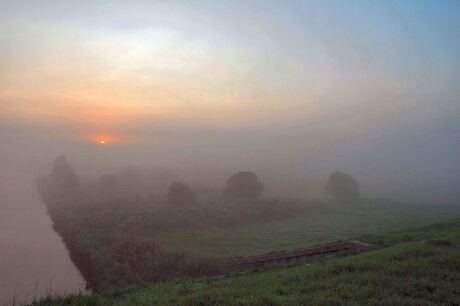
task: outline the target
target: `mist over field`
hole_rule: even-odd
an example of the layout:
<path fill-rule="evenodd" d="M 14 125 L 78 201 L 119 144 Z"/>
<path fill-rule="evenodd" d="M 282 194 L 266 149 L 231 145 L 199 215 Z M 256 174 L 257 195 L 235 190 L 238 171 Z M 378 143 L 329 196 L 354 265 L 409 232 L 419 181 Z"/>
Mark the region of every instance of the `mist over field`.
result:
<path fill-rule="evenodd" d="M 7 231 L 1 233 L 0 259 L 4 263 L 0 272 L 0 283 L 9 289 L 19 287 L 30 293 L 31 285 L 20 280 L 60 278 L 35 267 L 36 260 L 70 275 L 55 288 L 70 293 L 84 277 L 87 289 L 97 292 L 143 282 L 166 281 L 174 277 L 226 274 L 228 256 L 247 256 L 309 246 L 412 225 L 424 225 L 458 215 L 460 200 L 460 3 L 456 1 L 130 1 L 42 1 L 0 0 L 0 212 Z M 137 266 L 124 250 L 148 249 L 159 263 L 157 268 Z M 41 257 L 48 242 L 55 255 L 56 266 Z M 38 239 L 46 242 L 24 251 Z M 15 261 L 16 254 L 29 253 L 21 261 Z M 9 299 L 2 290 L 0 303 Z M 146 255 L 138 261 L 143 263 L 152 259 Z M 183 270 L 169 268 L 172 261 Z M 42 239 L 28 234 L 37 231 Z"/>
<path fill-rule="evenodd" d="M 268 193 L 318 197 L 323 194 L 323 186 L 330 172 L 340 170 L 351 173 L 361 181 L 363 196 L 384 197 L 419 202 L 430 201 L 453 202 L 459 198 L 460 142 L 459 126 L 454 114 L 446 114 L 447 119 L 441 118 L 432 122 L 404 123 L 383 122 L 383 130 L 361 131 L 355 135 L 344 135 L 352 123 L 340 124 L 341 119 L 310 126 L 250 129 L 244 128 L 221 129 L 202 128 L 160 132 L 146 143 L 119 143 L 103 145 L 69 140 L 58 131 L 41 127 L 8 126 L 3 125 L 2 170 L 26 169 L 35 174 L 46 172 L 55 156 L 64 153 L 81 174 L 100 174 L 118 171 L 131 165 L 148 171 L 157 168 L 167 168 L 185 180 L 219 189 L 231 173 L 242 170 L 252 170 L 262 177 L 269 187 Z M 156 131 L 155 127 L 146 129 Z"/>
<path fill-rule="evenodd" d="M 127 15 L 122 2 L 100 3 L 81 1 L 64 4 L 53 2 L 3 1 L 1 10 L 2 64 L 0 75 L 0 168 L 4 171 L 22 167 L 42 171 L 56 155 L 64 153 L 81 172 L 110 171 L 129 165 L 172 168 L 186 178 L 219 186 L 231 172 L 248 169 L 255 171 L 268 182 L 274 192 L 317 195 L 329 172 L 339 170 L 352 173 L 363 183 L 363 193 L 371 196 L 403 198 L 420 201 L 436 199 L 451 201 L 459 197 L 460 123 L 458 42 L 458 3 L 372 2 L 349 4 L 339 1 L 328 3 L 295 1 L 284 7 L 278 2 L 173 3 L 139 1 L 132 4 Z M 97 143 L 105 137 L 107 144 L 102 147 Z"/>

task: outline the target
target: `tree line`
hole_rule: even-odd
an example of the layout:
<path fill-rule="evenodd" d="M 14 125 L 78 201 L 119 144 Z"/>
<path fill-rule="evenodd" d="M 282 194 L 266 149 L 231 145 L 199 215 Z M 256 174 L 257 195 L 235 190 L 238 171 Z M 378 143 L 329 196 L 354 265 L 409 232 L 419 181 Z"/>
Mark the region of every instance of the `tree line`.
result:
<path fill-rule="evenodd" d="M 226 182 L 222 192 L 224 200 L 259 200 L 265 189 L 264 184 L 260 181 L 255 173 L 250 171 L 241 171 L 229 177 Z M 325 194 L 334 198 L 342 200 L 355 200 L 360 198 L 360 186 L 356 179 L 349 175 L 340 171 L 336 171 L 330 174 L 325 185 Z M 64 155 L 60 155 L 53 162 L 50 178 L 54 185 L 63 192 L 67 192 L 73 189 L 79 185 L 79 180 L 73 168 Z M 167 197 L 168 203 L 173 206 L 181 206 L 196 203 L 196 195 L 190 186 L 183 182 L 172 182 L 169 187 Z M 105 175 L 100 176 L 98 183 L 106 190 L 116 190 L 118 183 L 118 178 L 115 174 Z"/>

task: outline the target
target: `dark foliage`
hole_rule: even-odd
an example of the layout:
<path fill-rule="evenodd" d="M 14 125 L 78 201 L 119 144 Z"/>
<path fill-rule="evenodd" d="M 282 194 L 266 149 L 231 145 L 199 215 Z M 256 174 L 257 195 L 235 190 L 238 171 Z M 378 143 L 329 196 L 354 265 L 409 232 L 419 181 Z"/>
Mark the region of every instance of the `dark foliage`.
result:
<path fill-rule="evenodd" d="M 264 189 L 264 184 L 259 181 L 255 173 L 251 172 L 240 172 L 230 177 L 227 181 L 224 190 L 224 194 L 225 198 L 230 199 L 235 199 L 252 200 L 259 199 Z"/>
<path fill-rule="evenodd" d="M 54 186 L 58 189 L 66 191 L 70 190 L 76 187 L 79 183 L 78 178 L 70 164 L 67 161 L 65 155 L 59 155 L 55 160 L 52 166 L 52 170 L 50 176 L 50 180 Z"/>
<path fill-rule="evenodd" d="M 190 187 L 183 183 L 177 182 L 172 184 L 169 188 L 168 195 L 168 201 L 171 205 L 178 206 L 182 206 L 187 204 L 191 204 L 195 203 L 196 199 L 196 195 L 195 194 Z"/>
<path fill-rule="evenodd" d="M 350 199 L 350 200 L 359 198 L 359 191 L 360 187 L 357 181 L 352 177 L 340 171 L 335 172 L 331 173 L 326 184 L 326 194 L 342 200 Z"/>

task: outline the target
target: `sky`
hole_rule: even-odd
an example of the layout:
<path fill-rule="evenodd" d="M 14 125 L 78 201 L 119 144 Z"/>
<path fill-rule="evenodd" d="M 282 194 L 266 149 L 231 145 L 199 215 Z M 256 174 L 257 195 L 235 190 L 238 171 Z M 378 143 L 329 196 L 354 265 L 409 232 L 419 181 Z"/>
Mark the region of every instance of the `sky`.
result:
<path fill-rule="evenodd" d="M 458 193 L 460 177 L 460 104 L 459 99 L 460 1 L 128 1 L 0 1 L 0 170 L 49 162 L 56 154 L 65 153 L 80 169 L 105 171 L 123 163 L 174 166 L 192 177 L 201 171 L 215 178 L 227 177 L 233 170 L 252 169 L 274 184 L 310 177 L 320 178 L 335 170 L 341 169 L 357 177 L 370 194 L 401 194 L 410 189 L 415 194 L 430 187 L 433 194 Z"/>

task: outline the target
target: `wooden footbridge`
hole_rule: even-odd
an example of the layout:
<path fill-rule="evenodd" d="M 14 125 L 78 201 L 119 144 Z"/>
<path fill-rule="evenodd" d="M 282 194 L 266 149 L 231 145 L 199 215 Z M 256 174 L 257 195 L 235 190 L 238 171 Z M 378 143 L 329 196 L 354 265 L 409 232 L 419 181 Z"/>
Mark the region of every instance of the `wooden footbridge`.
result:
<path fill-rule="evenodd" d="M 285 252 L 273 253 L 257 256 L 238 258 L 237 260 L 240 264 L 245 265 L 255 264 L 256 265 L 272 263 L 277 263 L 288 262 L 294 260 L 308 257 L 317 255 L 321 255 L 332 254 L 342 251 L 372 247 L 374 245 L 358 241 L 347 241 L 349 242 L 344 242 L 325 245 L 303 249 Z"/>

